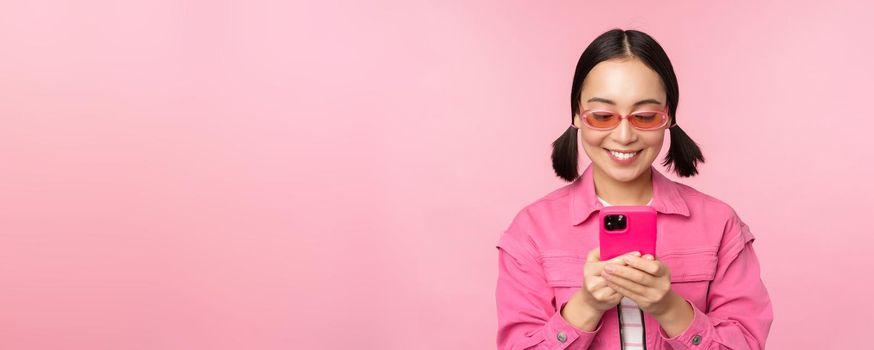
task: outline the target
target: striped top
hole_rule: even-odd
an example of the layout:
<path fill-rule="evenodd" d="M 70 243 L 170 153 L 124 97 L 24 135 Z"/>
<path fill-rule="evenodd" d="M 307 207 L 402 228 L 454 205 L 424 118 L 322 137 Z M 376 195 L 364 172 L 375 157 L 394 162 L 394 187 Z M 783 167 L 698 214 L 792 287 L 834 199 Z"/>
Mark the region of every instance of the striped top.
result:
<path fill-rule="evenodd" d="M 620 328 L 620 334 L 622 346 L 621 349 L 635 350 L 642 349 L 646 349 L 645 344 L 645 335 L 643 321 L 643 312 L 635 302 L 627 297 L 623 297 L 618 308 Z M 612 206 L 599 196 L 597 196 L 598 200 L 605 206 Z M 646 204 L 652 205 L 652 199 Z"/>

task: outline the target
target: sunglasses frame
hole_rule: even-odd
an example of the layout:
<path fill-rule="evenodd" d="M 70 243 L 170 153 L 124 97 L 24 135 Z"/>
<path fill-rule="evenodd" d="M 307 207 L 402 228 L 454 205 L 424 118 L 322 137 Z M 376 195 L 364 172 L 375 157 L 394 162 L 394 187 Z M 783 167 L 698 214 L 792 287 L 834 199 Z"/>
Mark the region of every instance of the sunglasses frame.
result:
<path fill-rule="evenodd" d="M 629 123 L 634 129 L 645 131 L 650 131 L 657 130 L 666 125 L 669 118 L 667 105 L 661 110 L 640 110 L 634 111 L 624 116 L 617 112 L 604 109 L 587 109 L 581 112 L 580 113 L 580 118 L 583 124 L 592 130 L 605 131 L 614 129 L 621 124 L 622 119 L 627 119 L 636 114 L 641 113 L 657 113 L 662 119 L 661 123 L 657 126 L 652 128 L 642 128 L 635 125 L 629 119 Z M 586 113 L 595 113 L 600 112 L 609 113 L 618 118 L 619 122 L 614 126 L 606 128 L 601 128 L 595 127 L 588 122 L 588 118 L 586 118 Z"/>

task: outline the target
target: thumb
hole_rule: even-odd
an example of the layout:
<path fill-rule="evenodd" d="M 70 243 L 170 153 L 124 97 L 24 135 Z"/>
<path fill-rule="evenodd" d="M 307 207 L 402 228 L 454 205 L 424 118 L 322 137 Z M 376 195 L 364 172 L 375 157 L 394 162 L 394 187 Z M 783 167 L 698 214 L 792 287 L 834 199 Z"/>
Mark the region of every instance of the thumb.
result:
<path fill-rule="evenodd" d="M 587 256 L 586 262 L 596 262 L 600 261 L 600 247 L 597 247 L 597 248 L 590 250 Z"/>
<path fill-rule="evenodd" d="M 642 255 L 639 251 L 633 251 L 628 253 L 617 256 L 612 259 L 608 260 L 609 263 L 625 264 L 624 257 L 624 256 L 631 255 L 639 257 Z"/>

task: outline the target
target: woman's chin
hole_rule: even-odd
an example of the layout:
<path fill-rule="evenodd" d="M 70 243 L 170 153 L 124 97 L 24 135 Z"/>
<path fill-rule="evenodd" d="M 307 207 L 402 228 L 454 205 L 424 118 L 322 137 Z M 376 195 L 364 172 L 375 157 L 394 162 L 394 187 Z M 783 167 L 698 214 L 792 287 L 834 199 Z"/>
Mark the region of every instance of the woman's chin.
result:
<path fill-rule="evenodd" d="M 608 163 L 607 167 L 603 168 L 605 174 L 616 181 L 621 182 L 631 182 L 637 179 L 643 172 L 640 168 L 636 166 L 618 167 L 612 164 Z"/>

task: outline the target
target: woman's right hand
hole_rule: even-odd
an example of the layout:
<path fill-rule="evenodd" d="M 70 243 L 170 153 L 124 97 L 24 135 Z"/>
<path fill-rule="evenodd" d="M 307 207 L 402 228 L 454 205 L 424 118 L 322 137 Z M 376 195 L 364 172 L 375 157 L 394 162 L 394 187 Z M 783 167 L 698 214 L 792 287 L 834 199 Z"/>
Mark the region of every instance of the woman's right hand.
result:
<path fill-rule="evenodd" d="M 572 324 L 585 331 L 591 331 L 595 329 L 604 312 L 616 306 L 620 303 L 622 295 L 607 285 L 606 280 L 600 275 L 607 264 L 615 264 L 626 265 L 621 255 L 607 261 L 600 261 L 600 248 L 595 248 L 588 253 L 586 262 L 584 266 L 584 279 L 581 287 L 570 299 L 561 312 L 563 317 Z M 631 252 L 625 255 L 641 256 L 640 252 Z"/>
<path fill-rule="evenodd" d="M 595 248 L 588 253 L 586 262 L 584 268 L 584 281 L 581 289 L 582 301 L 600 314 L 618 305 L 621 300 L 622 296 L 607 284 L 606 280 L 600 275 L 607 264 L 615 264 L 626 265 L 622 255 L 616 257 L 607 261 L 600 261 L 600 248 Z M 641 256 L 640 252 L 630 252 L 625 255 L 630 255 Z"/>

